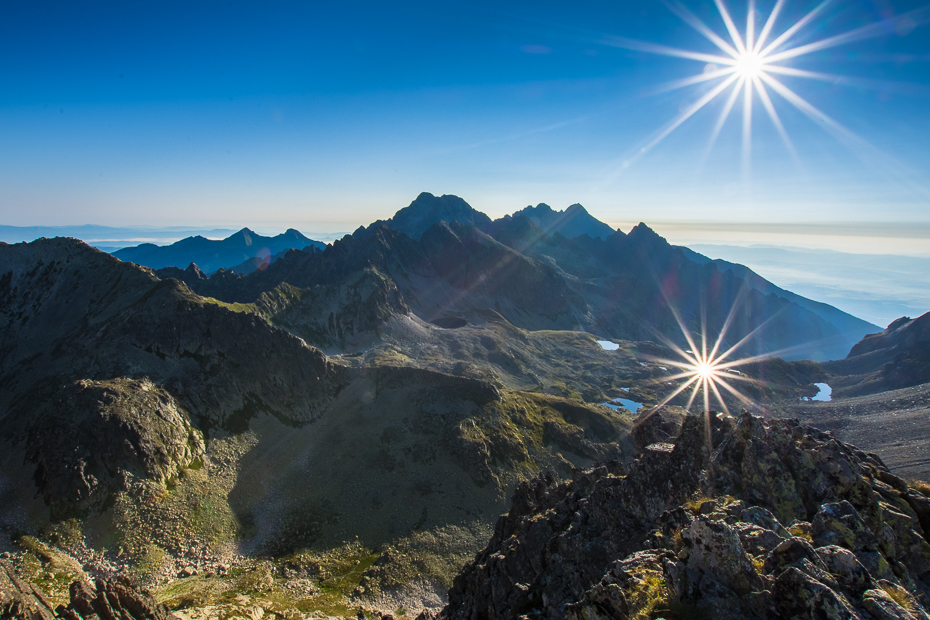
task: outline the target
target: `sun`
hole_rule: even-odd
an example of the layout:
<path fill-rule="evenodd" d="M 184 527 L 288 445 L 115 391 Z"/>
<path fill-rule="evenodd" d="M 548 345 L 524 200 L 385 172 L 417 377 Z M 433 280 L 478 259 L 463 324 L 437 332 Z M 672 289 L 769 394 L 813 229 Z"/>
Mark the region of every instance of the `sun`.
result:
<path fill-rule="evenodd" d="M 788 351 L 775 351 L 759 355 L 738 357 L 737 353 L 764 329 L 768 321 L 757 326 L 731 346 L 724 348 L 728 332 L 737 319 L 737 313 L 749 288 L 745 286 L 734 302 L 715 340 L 711 343 L 708 332 L 705 312 L 701 311 L 701 330 L 698 343 L 679 313 L 667 298 L 666 300 L 684 339 L 690 348 L 685 350 L 660 331 L 655 335 L 678 356 L 673 358 L 646 356 L 650 361 L 675 368 L 680 372 L 663 377 L 662 382 L 679 382 L 678 386 L 652 409 L 656 410 L 665 405 L 690 388 L 690 392 L 685 409 L 690 410 L 700 394 L 704 412 L 711 410 L 711 400 L 715 400 L 724 413 L 729 413 L 725 393 L 748 408 L 755 406 L 754 402 L 735 387 L 739 383 L 765 387 L 764 383 L 735 369 Z"/>
<path fill-rule="evenodd" d="M 842 83 L 850 81 L 839 75 L 812 71 L 791 66 L 792 61 L 807 55 L 868 38 L 882 36 L 920 17 L 922 9 L 900 14 L 835 35 L 805 43 L 795 43 L 799 35 L 823 25 L 817 23 L 832 2 L 824 0 L 796 21 L 780 24 L 782 13 L 788 0 L 777 0 L 761 27 L 756 23 L 756 0 L 747 0 L 745 27 L 741 29 L 734 20 L 724 0 L 713 0 L 726 33 L 722 35 L 699 18 L 679 0 L 662 0 L 666 6 L 716 48 L 710 52 L 678 48 L 624 37 L 609 37 L 602 42 L 615 47 L 702 62 L 703 72 L 658 86 L 654 92 L 664 92 L 703 84 L 705 93 L 634 150 L 634 154 L 622 164 L 626 167 L 649 151 L 700 110 L 721 96 L 725 102 L 711 130 L 707 153 L 711 151 L 734 107 L 742 109 L 742 155 L 744 172 L 748 172 L 752 149 L 753 109 L 756 102 L 760 104 L 791 155 L 797 158 L 797 153 L 775 105 L 789 104 L 843 142 L 882 156 L 876 149 L 806 100 L 785 83 L 784 77 Z M 881 89 L 888 85 L 877 82 L 871 86 Z M 736 105 L 740 98 L 743 105 Z"/>
<path fill-rule="evenodd" d="M 735 73 L 744 80 L 756 80 L 761 78 L 766 68 L 766 61 L 765 57 L 755 52 L 749 51 L 739 55 L 734 65 Z"/>
<path fill-rule="evenodd" d="M 717 370 L 713 364 L 705 362 L 702 362 L 694 366 L 694 370 L 695 374 L 705 381 L 716 377 Z"/>

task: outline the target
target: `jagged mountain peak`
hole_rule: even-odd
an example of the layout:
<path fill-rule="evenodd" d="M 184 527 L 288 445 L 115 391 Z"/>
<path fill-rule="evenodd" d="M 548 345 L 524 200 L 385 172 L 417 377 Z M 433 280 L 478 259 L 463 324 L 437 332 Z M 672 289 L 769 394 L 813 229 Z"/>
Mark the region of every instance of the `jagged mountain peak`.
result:
<path fill-rule="evenodd" d="M 192 261 L 185 271 L 187 273 L 191 276 L 197 279 L 206 279 L 206 276 L 200 268 Z"/>
<path fill-rule="evenodd" d="M 642 222 L 633 227 L 627 235 L 630 239 L 662 239 L 664 242 L 664 238 L 653 230 L 646 224 Z"/>
<path fill-rule="evenodd" d="M 625 243 L 629 249 L 644 257 L 653 257 L 660 252 L 663 256 L 667 255 L 673 248 L 664 237 L 660 235 L 643 222 L 632 228 L 626 236 Z"/>
<path fill-rule="evenodd" d="M 449 222 L 457 221 L 463 224 L 484 228 L 491 223 L 490 217 L 481 212 L 476 210 L 460 197 L 453 195 L 443 195 L 438 197 L 428 192 L 422 192 L 410 205 L 398 211 L 391 219 L 384 222 L 376 222 L 376 224 L 384 223 L 393 229 L 404 233 L 417 240 L 434 224 L 442 220 Z"/>
<path fill-rule="evenodd" d="M 570 206 L 563 211 L 555 211 L 548 204 L 540 203 L 535 207 L 529 206 L 513 214 L 513 218 L 520 216 L 528 217 L 543 231 L 550 236 L 558 232 L 565 237 L 571 239 L 585 234 L 592 238 L 606 239 L 615 232 L 611 227 L 590 215 L 583 206 L 577 203 Z"/>

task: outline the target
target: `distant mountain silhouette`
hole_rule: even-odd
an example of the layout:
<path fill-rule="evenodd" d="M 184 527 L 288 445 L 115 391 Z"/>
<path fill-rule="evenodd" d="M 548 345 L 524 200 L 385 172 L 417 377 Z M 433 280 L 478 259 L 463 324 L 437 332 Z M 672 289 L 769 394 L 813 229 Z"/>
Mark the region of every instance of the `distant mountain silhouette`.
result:
<path fill-rule="evenodd" d="M 246 228 L 245 228 L 222 240 L 213 240 L 198 236 L 189 237 L 167 246 L 148 244 L 125 248 L 112 253 L 119 259 L 155 269 L 167 267 L 176 267 L 183 268 L 194 262 L 203 272 L 211 273 L 221 268 L 233 268 L 255 257 L 265 258 L 293 248 L 303 248 L 311 245 L 323 248 L 325 244 L 308 238 L 295 229 L 290 229 L 279 235 L 272 237 L 265 237 Z"/>
<path fill-rule="evenodd" d="M 605 239 L 615 233 L 614 229 L 590 215 L 581 204 L 573 204 L 563 211 L 555 211 L 548 205 L 541 203 L 535 207 L 529 206 L 508 216 L 495 221 L 495 225 L 512 219 L 516 219 L 522 216 L 527 218 L 541 230 L 550 236 L 557 233 L 569 239 L 583 235 L 593 238 Z"/>

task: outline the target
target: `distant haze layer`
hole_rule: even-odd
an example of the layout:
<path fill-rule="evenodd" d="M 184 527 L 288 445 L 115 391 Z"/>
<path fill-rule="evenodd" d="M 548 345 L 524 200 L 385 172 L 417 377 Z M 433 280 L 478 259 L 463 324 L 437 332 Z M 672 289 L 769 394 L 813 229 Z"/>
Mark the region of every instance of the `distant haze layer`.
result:
<path fill-rule="evenodd" d="M 894 255 L 870 254 L 858 254 L 793 247 L 754 246 L 744 247 L 725 245 L 689 244 L 690 248 L 711 258 L 742 264 L 779 286 L 813 299 L 827 303 L 870 322 L 883 326 L 902 316 L 917 317 L 930 310 L 930 258 Z"/>
<path fill-rule="evenodd" d="M 919 222 L 832 222 L 806 223 L 717 221 L 713 222 L 649 220 L 652 226 L 672 243 L 690 246 L 697 244 L 714 244 L 734 246 L 762 245 L 780 247 L 831 250 L 856 254 L 885 254 L 930 257 L 930 224 Z M 625 230 L 638 222 L 606 222 Z"/>
<path fill-rule="evenodd" d="M 73 237 L 78 238 L 93 246 L 106 251 L 114 251 L 121 248 L 147 243 L 151 243 L 159 246 L 172 244 L 184 238 L 198 235 L 210 239 L 223 239 L 236 232 L 237 228 L 203 227 L 189 227 L 185 226 L 165 227 L 136 226 L 132 227 L 116 227 L 93 225 L 55 226 L 10 226 L 0 225 L 0 242 L 10 243 L 29 242 L 42 237 Z M 347 232 L 333 232 L 312 232 L 306 235 L 313 239 L 327 242 L 344 236 Z M 255 227 L 255 232 L 269 236 L 273 236 L 285 231 Z"/>

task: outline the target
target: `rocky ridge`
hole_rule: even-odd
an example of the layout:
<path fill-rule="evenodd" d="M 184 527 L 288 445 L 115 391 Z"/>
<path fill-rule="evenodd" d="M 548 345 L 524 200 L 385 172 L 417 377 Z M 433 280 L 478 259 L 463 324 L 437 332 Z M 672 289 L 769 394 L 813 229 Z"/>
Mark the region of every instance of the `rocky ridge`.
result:
<path fill-rule="evenodd" d="M 560 484 L 545 475 L 521 485 L 514 494 L 510 512 L 499 520 L 488 546 L 456 579 L 440 618 L 806 618 L 927 618 L 930 605 L 930 549 L 924 534 L 930 526 L 930 500 L 889 471 L 877 456 L 864 453 L 826 434 L 792 420 L 764 420 L 746 413 L 736 418 L 712 413 L 685 417 L 673 441 L 649 444 L 627 468 L 611 465 L 575 471 L 572 480 Z M 674 418 L 642 418 L 635 436 L 667 435 Z"/>
<path fill-rule="evenodd" d="M 888 390 L 905 388 L 930 382 L 930 312 L 916 318 L 902 317 L 894 321 L 883 331 L 867 335 L 853 347 L 845 358 L 824 364 L 825 369 L 840 377 L 836 384 L 838 396 L 860 396 Z"/>
<path fill-rule="evenodd" d="M 453 317 L 470 321 L 491 309 L 516 327 L 532 330 L 582 330 L 619 340 L 655 340 L 660 334 L 686 346 L 682 331 L 670 307 L 677 311 L 688 331 L 700 332 L 702 305 L 711 335 L 724 328 L 733 305 L 737 306 L 736 318 L 730 322 L 724 346 L 731 345 L 753 332 L 742 344 L 742 355 L 788 349 L 793 358 L 827 359 L 845 355 L 854 342 L 832 324 L 800 306 L 778 296 L 748 289 L 746 282 L 729 271 L 721 273 L 715 264 L 697 264 L 642 223 L 627 235 L 617 231 L 605 239 L 582 236 L 570 240 L 557 233 L 551 236 L 523 216 L 490 228 L 492 235 L 457 220 L 434 222 L 415 239 L 379 221 L 335 242 L 319 254 L 293 250 L 261 271 L 245 276 L 220 271 L 207 280 L 185 272 L 177 274 L 198 294 L 212 296 L 229 303 L 250 303 L 284 283 L 300 289 L 318 289 L 325 298 L 336 287 L 352 286 L 365 270 L 374 270 L 394 287 L 410 312 L 426 322 Z M 328 333 L 314 341 L 314 331 L 297 332 L 311 344 L 324 347 L 332 346 Z M 401 314 L 368 312 L 383 324 Z M 366 330 L 369 339 L 377 340 L 375 329 Z M 711 290 L 715 298 L 712 304 L 707 300 Z M 752 332 L 764 322 L 767 329 Z"/>
<path fill-rule="evenodd" d="M 557 233 L 569 239 L 583 235 L 593 238 L 605 239 L 615 233 L 614 229 L 590 215 L 582 205 L 574 204 L 562 211 L 555 211 L 547 204 L 541 203 L 535 207 L 530 206 L 493 222 L 492 227 L 508 221 L 524 217 L 550 235 Z"/>

